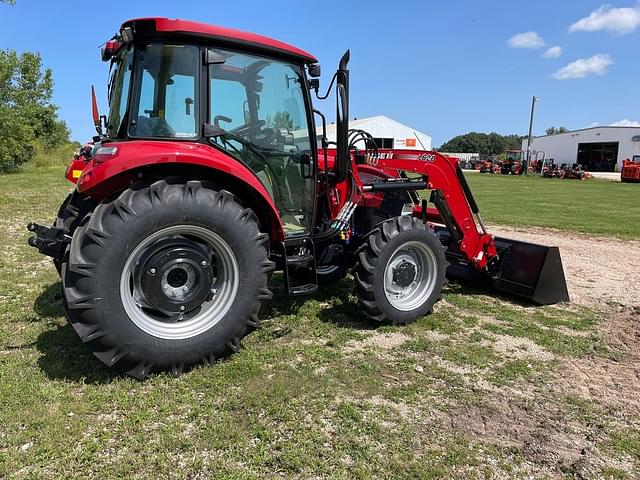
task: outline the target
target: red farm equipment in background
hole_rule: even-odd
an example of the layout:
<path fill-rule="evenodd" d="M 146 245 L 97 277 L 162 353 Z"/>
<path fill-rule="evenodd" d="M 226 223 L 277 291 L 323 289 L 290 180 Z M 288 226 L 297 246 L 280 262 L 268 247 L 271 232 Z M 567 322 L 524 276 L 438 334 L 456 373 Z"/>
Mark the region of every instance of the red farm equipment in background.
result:
<path fill-rule="evenodd" d="M 476 165 L 476 169 L 481 173 L 488 173 L 492 174 L 500 172 L 500 167 L 494 160 L 490 159 L 480 160 Z"/>
<path fill-rule="evenodd" d="M 403 324 L 429 313 L 440 296 L 445 276 L 468 279 L 542 305 L 569 300 L 558 248 L 494 237 L 483 225 L 478 206 L 456 160 L 428 151 L 378 149 L 368 132 L 349 129 L 349 51 L 344 54 L 330 84 L 335 85 L 337 138 L 334 145 L 316 137 L 315 115 L 326 133 L 326 118 L 312 106 L 312 94 L 318 95 L 320 68 L 314 55 L 264 36 L 182 20 L 148 18 L 127 21 L 103 49 L 103 60 L 110 62 L 109 114 L 102 118 L 93 108 L 98 135 L 73 159 L 66 176 L 77 185 L 62 205 L 52 228 L 32 223 L 30 244 L 53 258 L 61 276 L 67 317 L 80 338 L 100 361 L 140 378 L 155 370 L 169 370 L 178 375 L 185 366 L 208 362 L 239 350 L 241 338 L 259 326 L 260 304 L 272 297 L 271 273 L 281 270 L 287 295 L 308 294 L 351 273 L 363 313 L 375 322 Z"/>
<path fill-rule="evenodd" d="M 525 164 L 525 153 L 521 150 L 507 150 L 505 157 L 505 160 L 501 162 L 500 167 L 500 173 L 504 175 L 520 175 L 525 173 L 524 162 Z"/>
<path fill-rule="evenodd" d="M 633 161 L 629 159 L 624 159 L 621 174 L 621 181 L 631 183 L 640 183 L 640 156 L 634 156 Z"/>

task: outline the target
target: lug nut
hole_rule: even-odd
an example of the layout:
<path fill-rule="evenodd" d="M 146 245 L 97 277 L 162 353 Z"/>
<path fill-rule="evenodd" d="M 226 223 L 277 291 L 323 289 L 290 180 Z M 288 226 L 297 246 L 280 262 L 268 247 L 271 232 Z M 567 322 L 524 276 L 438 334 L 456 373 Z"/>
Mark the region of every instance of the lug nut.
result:
<path fill-rule="evenodd" d="M 154 275 L 156 273 L 156 269 L 155 268 L 151 268 L 149 271 L 150 274 Z"/>
<path fill-rule="evenodd" d="M 185 306 L 180 306 L 180 311 L 184 311 L 185 310 Z"/>
<path fill-rule="evenodd" d="M 208 264 L 208 262 L 204 260 L 201 262 L 202 267 L 203 266 L 207 266 Z"/>

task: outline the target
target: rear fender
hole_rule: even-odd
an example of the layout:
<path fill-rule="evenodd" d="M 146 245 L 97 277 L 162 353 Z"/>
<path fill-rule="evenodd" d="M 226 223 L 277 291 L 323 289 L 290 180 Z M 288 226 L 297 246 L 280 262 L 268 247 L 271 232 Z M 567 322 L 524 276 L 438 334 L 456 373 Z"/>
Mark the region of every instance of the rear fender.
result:
<path fill-rule="evenodd" d="M 109 158 L 100 162 L 95 158 L 86 165 L 78 181 L 78 190 L 98 201 L 134 183 L 145 172 L 169 170 L 178 174 L 194 168 L 205 172 L 204 178 L 221 178 L 226 180 L 241 191 L 249 193 L 249 197 L 242 200 L 251 203 L 258 216 L 268 221 L 271 239 L 277 241 L 284 239 L 283 227 L 276 207 L 266 188 L 249 168 L 234 158 L 210 146 L 193 142 L 141 141 L 110 142 L 104 146 L 117 147 L 117 151 Z M 225 189 L 232 190 L 231 185 L 227 186 L 227 182 L 222 182 Z"/>

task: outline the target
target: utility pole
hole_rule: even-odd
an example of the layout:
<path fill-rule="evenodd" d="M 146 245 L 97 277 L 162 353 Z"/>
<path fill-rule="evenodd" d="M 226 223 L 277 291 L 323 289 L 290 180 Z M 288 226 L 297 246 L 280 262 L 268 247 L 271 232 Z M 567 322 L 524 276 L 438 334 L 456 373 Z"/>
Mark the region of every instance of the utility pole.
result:
<path fill-rule="evenodd" d="M 528 168 L 530 164 L 531 158 L 531 152 L 532 132 L 534 116 L 535 106 L 538 99 L 536 96 L 533 96 L 532 101 L 530 116 L 530 120 L 528 136 L 527 149 L 527 153 L 525 167 L 525 176 L 528 175 Z"/>

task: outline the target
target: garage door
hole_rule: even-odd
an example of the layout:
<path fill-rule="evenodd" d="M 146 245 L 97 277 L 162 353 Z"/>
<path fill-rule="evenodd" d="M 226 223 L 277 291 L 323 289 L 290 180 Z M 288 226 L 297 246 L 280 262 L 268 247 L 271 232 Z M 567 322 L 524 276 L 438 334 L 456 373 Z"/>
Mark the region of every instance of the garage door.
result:
<path fill-rule="evenodd" d="M 583 166 L 586 170 L 593 171 L 613 172 L 617 163 L 619 142 L 610 142 L 608 143 L 580 143 L 578 147 L 577 162 Z"/>

